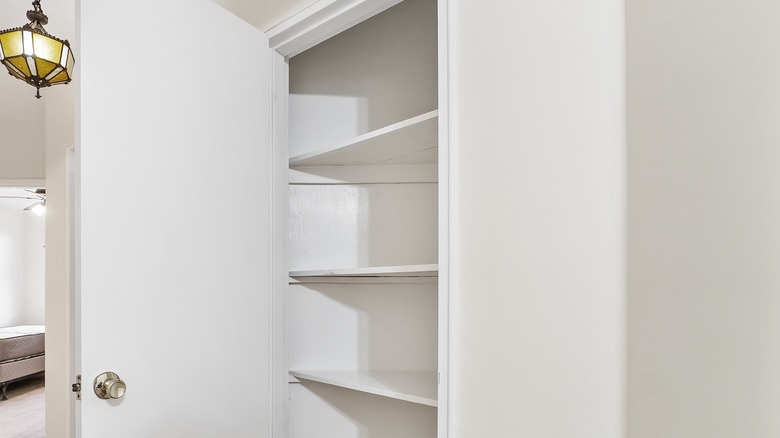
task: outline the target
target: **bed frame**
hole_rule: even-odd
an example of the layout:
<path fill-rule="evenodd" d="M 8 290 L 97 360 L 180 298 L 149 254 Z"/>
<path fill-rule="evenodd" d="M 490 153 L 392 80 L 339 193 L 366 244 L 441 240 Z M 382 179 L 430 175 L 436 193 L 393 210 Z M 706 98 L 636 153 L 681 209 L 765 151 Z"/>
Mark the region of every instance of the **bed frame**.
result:
<path fill-rule="evenodd" d="M 7 389 L 9 384 L 35 376 L 44 374 L 44 365 L 45 361 L 44 354 L 41 355 L 12 362 L 7 362 L 0 364 L 0 401 L 7 401 Z"/>
<path fill-rule="evenodd" d="M 7 389 L 9 384 L 29 377 L 41 374 L 45 370 L 44 329 L 40 326 L 17 326 L 0 328 L 0 401 L 7 400 Z"/>

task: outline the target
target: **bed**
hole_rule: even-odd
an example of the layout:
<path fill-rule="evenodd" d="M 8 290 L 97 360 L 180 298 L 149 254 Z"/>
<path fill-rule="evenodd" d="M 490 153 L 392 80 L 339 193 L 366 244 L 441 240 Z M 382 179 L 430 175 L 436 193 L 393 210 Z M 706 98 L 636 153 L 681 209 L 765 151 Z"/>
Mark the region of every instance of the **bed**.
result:
<path fill-rule="evenodd" d="M 7 400 L 6 392 L 8 384 L 43 372 L 45 363 L 45 326 L 16 326 L 0 328 L 0 400 Z"/>

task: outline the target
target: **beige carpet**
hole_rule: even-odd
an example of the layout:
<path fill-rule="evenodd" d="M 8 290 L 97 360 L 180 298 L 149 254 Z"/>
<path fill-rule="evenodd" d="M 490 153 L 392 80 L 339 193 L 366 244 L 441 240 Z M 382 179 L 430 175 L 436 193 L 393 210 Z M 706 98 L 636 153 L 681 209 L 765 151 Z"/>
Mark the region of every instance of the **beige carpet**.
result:
<path fill-rule="evenodd" d="M 8 400 L 0 402 L 0 438 L 44 438 L 45 434 L 44 417 L 44 377 L 41 376 L 10 384 L 7 392 Z"/>

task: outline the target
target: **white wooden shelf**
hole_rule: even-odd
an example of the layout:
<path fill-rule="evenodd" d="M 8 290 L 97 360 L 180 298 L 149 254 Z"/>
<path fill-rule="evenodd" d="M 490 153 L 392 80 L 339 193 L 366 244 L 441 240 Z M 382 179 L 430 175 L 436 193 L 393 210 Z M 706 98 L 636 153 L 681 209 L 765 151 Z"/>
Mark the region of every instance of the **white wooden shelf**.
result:
<path fill-rule="evenodd" d="M 437 381 L 436 372 L 430 371 L 310 371 L 289 371 L 292 376 L 299 379 L 318 382 L 363 392 L 435 407 L 437 406 Z"/>
<path fill-rule="evenodd" d="M 334 145 L 290 158 L 289 166 L 330 166 L 353 165 L 420 164 L 433 164 L 437 162 L 438 148 L 438 109 L 385 127 L 362 135 L 344 143 Z"/>
<path fill-rule="evenodd" d="M 288 276 L 296 278 L 307 278 L 314 277 L 318 278 L 327 277 L 334 277 L 336 278 L 347 277 L 437 277 L 438 275 L 438 264 L 423 264 L 417 265 L 382 266 L 378 267 L 347 268 L 331 269 L 290 271 Z"/>

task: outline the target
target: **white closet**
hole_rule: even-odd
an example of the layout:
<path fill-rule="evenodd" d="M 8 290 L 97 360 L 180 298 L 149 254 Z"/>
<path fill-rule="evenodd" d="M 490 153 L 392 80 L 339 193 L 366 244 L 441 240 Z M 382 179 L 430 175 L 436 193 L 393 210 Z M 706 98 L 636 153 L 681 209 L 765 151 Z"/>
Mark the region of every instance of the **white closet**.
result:
<path fill-rule="evenodd" d="M 289 155 L 288 266 L 290 280 L 286 291 L 285 330 L 288 376 L 287 427 L 289 438 L 432 438 L 437 436 L 439 307 L 438 277 L 439 247 L 438 123 L 437 0 L 405 0 L 289 59 Z"/>

